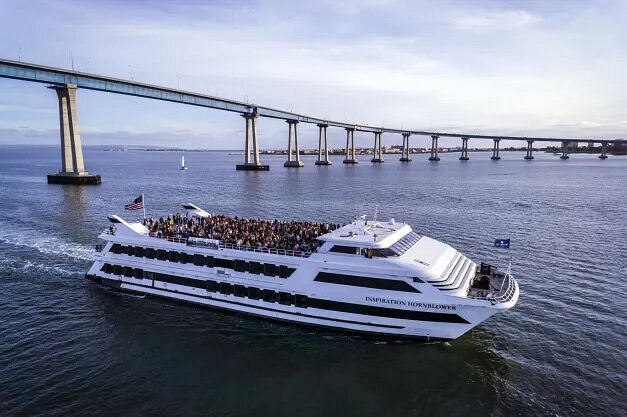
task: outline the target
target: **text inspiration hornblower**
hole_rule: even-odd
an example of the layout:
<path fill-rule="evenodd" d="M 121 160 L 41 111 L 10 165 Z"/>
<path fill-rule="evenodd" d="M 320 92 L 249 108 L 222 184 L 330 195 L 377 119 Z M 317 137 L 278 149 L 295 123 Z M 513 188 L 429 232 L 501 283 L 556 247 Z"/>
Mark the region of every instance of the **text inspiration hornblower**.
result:
<path fill-rule="evenodd" d="M 381 304 L 394 305 L 412 307 L 432 309 L 449 310 L 457 310 L 457 306 L 455 305 L 438 304 L 432 303 L 425 303 L 407 300 L 403 300 L 389 299 L 377 297 L 366 296 L 365 299 L 366 302 Z"/>

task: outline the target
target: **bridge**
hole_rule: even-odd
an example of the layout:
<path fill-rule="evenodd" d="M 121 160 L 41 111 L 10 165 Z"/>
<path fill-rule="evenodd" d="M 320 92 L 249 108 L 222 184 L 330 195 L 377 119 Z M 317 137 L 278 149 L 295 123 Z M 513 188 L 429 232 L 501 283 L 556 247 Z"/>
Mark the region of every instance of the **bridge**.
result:
<path fill-rule="evenodd" d="M 85 170 L 77 115 L 76 92 L 78 88 L 147 98 L 215 109 L 239 114 L 245 119 L 244 162 L 235 166 L 239 170 L 268 170 L 269 166 L 261 163 L 259 152 L 260 139 L 256 129 L 259 117 L 285 120 L 288 125 L 288 152 L 285 167 L 302 167 L 304 163 L 300 159 L 298 136 L 298 123 L 316 124 L 319 129 L 317 165 L 330 165 L 327 132 L 328 127 L 344 129 L 346 133 L 345 164 L 356 164 L 354 138 L 354 131 L 373 133 L 374 142 L 372 163 L 382 163 L 382 133 L 402 135 L 401 162 L 411 162 L 409 140 L 411 136 L 430 136 L 432 140 L 429 161 L 439 162 L 438 141 L 439 137 L 453 137 L 461 139 L 462 146 L 460 160 L 468 160 L 468 140 L 493 140 L 492 160 L 500 160 L 500 140 L 527 141 L 525 160 L 533 160 L 533 142 L 562 142 L 561 159 L 569 159 L 568 152 L 570 143 L 601 143 L 600 159 L 607 159 L 607 145 L 624 141 L 615 139 L 536 137 L 473 134 L 401 129 L 343 122 L 324 119 L 249 103 L 128 80 L 29 63 L 0 59 L 0 77 L 46 84 L 56 91 L 59 107 L 62 167 L 60 172 L 48 175 L 48 183 L 79 184 L 100 184 L 100 175 L 89 173 Z"/>

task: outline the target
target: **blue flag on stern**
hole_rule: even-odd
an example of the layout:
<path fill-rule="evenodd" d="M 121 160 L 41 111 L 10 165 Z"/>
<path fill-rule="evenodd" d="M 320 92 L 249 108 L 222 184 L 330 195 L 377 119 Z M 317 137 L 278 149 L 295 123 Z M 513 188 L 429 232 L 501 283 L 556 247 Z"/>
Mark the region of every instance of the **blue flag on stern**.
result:
<path fill-rule="evenodd" d="M 494 245 L 495 247 L 504 248 L 509 248 L 510 246 L 510 240 L 509 238 L 507 239 L 497 239 L 494 241 Z"/>

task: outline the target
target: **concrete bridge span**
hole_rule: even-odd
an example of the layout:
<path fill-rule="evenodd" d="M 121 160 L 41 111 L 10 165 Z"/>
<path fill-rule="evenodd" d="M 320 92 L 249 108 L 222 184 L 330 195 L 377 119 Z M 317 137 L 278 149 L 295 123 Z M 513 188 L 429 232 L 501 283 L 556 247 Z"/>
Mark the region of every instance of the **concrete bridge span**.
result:
<path fill-rule="evenodd" d="M 100 176 L 85 171 L 82 153 L 82 147 L 78 124 L 76 100 L 76 89 L 85 89 L 140 97 L 214 109 L 241 114 L 246 122 L 245 147 L 245 161 L 235 167 L 240 170 L 267 170 L 268 166 L 261 163 L 259 155 L 259 138 L 257 132 L 257 119 L 261 117 L 285 120 L 288 124 L 288 160 L 285 167 L 303 167 L 299 156 L 298 123 L 316 124 L 319 128 L 319 150 L 316 165 L 331 165 L 328 156 L 327 127 L 346 129 L 347 141 L 344 163 L 355 164 L 354 131 L 369 132 L 374 134 L 373 163 L 383 162 L 381 147 L 383 133 L 402 135 L 403 145 L 401 161 L 411 162 L 409 140 L 412 135 L 430 136 L 432 140 L 430 161 L 438 162 L 438 138 L 443 137 L 461 138 L 462 152 L 461 161 L 468 160 L 468 140 L 493 140 L 493 160 L 499 160 L 499 144 L 501 140 L 516 140 L 528 142 L 525 160 L 533 160 L 533 142 L 562 142 L 562 159 L 568 159 L 568 145 L 574 143 L 602 143 L 601 159 L 607 158 L 607 145 L 618 140 L 599 138 L 526 137 L 501 135 L 481 135 L 466 133 L 426 131 L 356 124 L 324 119 L 234 100 L 134 81 L 29 63 L 0 59 L 0 77 L 46 84 L 56 91 L 59 102 L 60 134 L 62 153 L 62 168 L 59 173 L 48 176 L 48 182 L 91 184 L 100 183 Z M 293 142 L 295 155 L 291 152 Z"/>

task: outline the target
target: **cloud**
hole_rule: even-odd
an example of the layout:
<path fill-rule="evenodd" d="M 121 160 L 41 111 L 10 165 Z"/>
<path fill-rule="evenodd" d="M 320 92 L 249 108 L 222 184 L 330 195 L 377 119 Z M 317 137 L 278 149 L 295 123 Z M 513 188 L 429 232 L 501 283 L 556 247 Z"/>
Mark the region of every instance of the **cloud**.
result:
<path fill-rule="evenodd" d="M 425 1 L 343 2 L 307 2 L 292 8 L 279 1 L 237 2 L 123 2 L 105 3 L 62 0 L 51 2 L 22 2 L 6 0 L 0 8 L 0 35 L 7 39 L 20 32 L 19 44 L 0 43 L 0 57 L 14 58 L 19 47 L 22 59 L 55 66 L 70 67 L 70 50 L 78 69 L 227 97 L 342 121 L 423 130 L 455 130 L 489 134 L 517 134 L 623 136 L 627 98 L 626 30 L 619 16 L 625 15 L 621 2 L 602 4 L 571 3 L 567 12 L 549 2 L 492 3 L 487 1 L 434 3 Z M 90 141 L 89 132 L 103 132 L 99 140 L 107 140 L 105 133 L 125 132 L 126 139 L 156 140 L 171 137 L 203 148 L 212 131 L 230 140 L 228 147 L 242 146 L 242 124 L 238 116 L 209 110 L 79 90 L 79 119 L 83 136 Z M 2 106 L 21 106 L 20 112 L 0 111 L 0 128 L 26 125 L 43 132 L 58 126 L 55 98 L 45 89 L 16 81 L 2 80 Z M 259 122 L 264 144 L 279 148 L 285 145 L 286 124 L 265 119 Z M 304 145 L 314 145 L 315 135 L 303 134 Z M 35 115 L 33 108 L 48 109 Z"/>
<path fill-rule="evenodd" d="M 452 22 L 453 26 L 459 29 L 464 30 L 480 31 L 484 32 L 491 31 L 499 31 L 519 29 L 533 24 L 541 20 L 540 18 L 524 10 L 506 10 L 504 11 L 488 11 L 476 12 L 469 14 L 465 14 L 455 17 Z"/>

